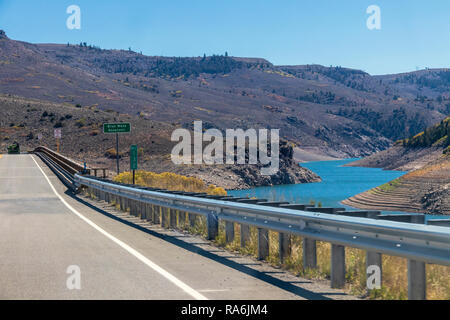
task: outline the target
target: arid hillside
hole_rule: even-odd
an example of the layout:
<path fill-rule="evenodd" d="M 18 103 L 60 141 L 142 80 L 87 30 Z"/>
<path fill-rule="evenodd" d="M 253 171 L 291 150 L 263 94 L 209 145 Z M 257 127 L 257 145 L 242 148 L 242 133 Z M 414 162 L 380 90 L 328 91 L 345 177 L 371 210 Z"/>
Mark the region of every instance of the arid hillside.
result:
<path fill-rule="evenodd" d="M 283 137 L 305 149 L 316 150 L 322 155 L 336 157 L 361 157 L 388 148 L 394 141 L 416 134 L 431 124 L 441 120 L 449 113 L 450 101 L 450 71 L 445 69 L 420 71 L 408 74 L 384 76 L 372 76 L 362 71 L 338 67 L 326 67 L 314 65 L 298 66 L 275 66 L 264 59 L 231 57 L 226 55 L 185 58 L 146 56 L 133 51 L 103 50 L 90 44 L 32 44 L 9 39 L 6 34 L 0 32 L 0 93 L 48 101 L 69 106 L 94 107 L 103 111 L 110 110 L 189 128 L 193 120 L 202 119 L 206 127 L 229 128 L 279 128 Z"/>
<path fill-rule="evenodd" d="M 87 162 L 88 167 L 97 168 L 108 168 L 110 177 L 116 173 L 116 164 L 115 135 L 103 134 L 102 123 L 115 122 L 130 122 L 132 126 L 132 133 L 120 135 L 120 143 L 119 150 L 121 171 L 129 170 L 129 148 L 131 144 L 137 144 L 139 149 L 139 169 L 160 173 L 165 172 L 172 172 L 199 178 L 209 184 L 214 184 L 228 189 L 247 188 L 253 186 L 311 182 L 320 181 L 319 177 L 307 169 L 299 166 L 293 161 L 293 153 L 292 146 L 285 141 L 280 141 L 280 169 L 278 173 L 272 176 L 261 176 L 259 165 L 224 165 L 220 166 L 196 165 L 175 165 L 171 160 L 170 153 L 175 143 L 170 140 L 171 134 L 177 127 L 170 124 L 147 119 L 143 117 L 126 115 L 113 111 L 103 111 L 93 107 L 79 107 L 8 95 L 0 95 L 0 153 L 6 152 L 7 146 L 16 141 L 20 144 L 22 151 L 33 150 L 36 146 L 44 145 L 56 150 L 56 140 L 54 136 L 54 129 L 59 127 L 62 131 L 61 148 L 62 153 L 82 163 Z"/>

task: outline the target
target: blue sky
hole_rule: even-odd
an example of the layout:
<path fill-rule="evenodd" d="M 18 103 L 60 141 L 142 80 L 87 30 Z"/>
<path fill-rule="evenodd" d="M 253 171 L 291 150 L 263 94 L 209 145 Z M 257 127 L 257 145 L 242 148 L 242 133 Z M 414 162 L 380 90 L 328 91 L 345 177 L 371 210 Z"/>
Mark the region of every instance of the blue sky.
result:
<path fill-rule="evenodd" d="M 417 0 L 252 0 L 173 0 L 169 1 L 137 0 L 49 0 L 45 1 L 15 0 L 0 0 L 0 29 L 4 29 L 10 38 L 35 43 L 78 43 L 82 41 L 105 48 L 131 49 L 149 55 L 192 56 L 228 53 L 233 56 L 262 57 L 277 65 L 296 64 L 309 64 L 336 65 L 361 69 L 372 74 L 380 74 L 404 72 L 425 68 L 450 67 L 450 0 L 421 1 Z M 81 30 L 70 30 L 66 28 L 67 7 L 74 4 L 81 8 Z M 381 30 L 369 30 L 366 26 L 368 5 L 378 5 L 381 9 Z"/>

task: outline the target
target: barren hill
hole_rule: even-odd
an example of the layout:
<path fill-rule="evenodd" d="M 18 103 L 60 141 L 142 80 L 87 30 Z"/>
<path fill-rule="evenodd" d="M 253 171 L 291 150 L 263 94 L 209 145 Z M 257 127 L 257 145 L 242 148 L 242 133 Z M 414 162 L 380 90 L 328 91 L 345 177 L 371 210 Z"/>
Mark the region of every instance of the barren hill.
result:
<path fill-rule="evenodd" d="M 291 146 L 284 141 L 280 141 L 280 170 L 273 176 L 261 176 L 259 165 L 228 165 L 214 166 L 202 165 L 178 166 L 172 163 L 170 153 L 175 143 L 170 140 L 171 134 L 177 127 L 170 124 L 124 114 L 112 111 L 103 111 L 93 107 L 79 107 L 8 95 L 0 95 L 0 152 L 6 152 L 7 146 L 16 140 L 20 144 L 22 151 L 32 150 L 36 147 L 42 145 L 55 149 L 57 145 L 52 133 L 55 128 L 61 128 L 63 133 L 61 143 L 61 152 L 69 157 L 87 165 L 92 168 L 107 168 L 111 177 L 116 171 L 115 135 L 102 134 L 102 124 L 115 121 L 128 122 L 132 123 L 132 133 L 121 135 L 119 150 L 121 171 L 129 171 L 129 146 L 136 143 L 139 148 L 139 168 L 159 173 L 167 171 L 200 178 L 207 183 L 231 189 L 244 188 L 255 186 L 312 182 L 321 181 L 319 177 L 308 169 L 298 166 L 293 160 L 293 151 Z"/>
<path fill-rule="evenodd" d="M 301 66 L 275 66 L 264 59 L 231 57 L 222 55 L 187 58 L 146 56 L 132 51 L 106 50 L 87 44 L 33 44 L 12 40 L 3 33 L 0 37 L 0 93 L 9 94 L 59 103 L 69 106 L 95 107 L 101 110 L 114 110 L 122 113 L 186 127 L 196 119 L 202 119 L 207 127 L 228 128 L 280 128 L 282 136 L 304 148 L 320 149 L 320 153 L 336 157 L 354 157 L 364 156 L 387 148 L 394 141 L 417 133 L 433 123 L 442 120 L 449 111 L 450 101 L 449 70 L 429 70 L 404 75 L 372 76 L 362 71 L 336 67 L 326 67 L 313 65 Z"/>

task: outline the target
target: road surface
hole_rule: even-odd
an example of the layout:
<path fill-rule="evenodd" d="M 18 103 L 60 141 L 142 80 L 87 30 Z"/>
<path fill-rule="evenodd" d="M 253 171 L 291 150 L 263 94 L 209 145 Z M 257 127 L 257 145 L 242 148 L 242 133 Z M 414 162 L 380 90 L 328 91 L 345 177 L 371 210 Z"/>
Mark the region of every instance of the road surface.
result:
<path fill-rule="evenodd" d="M 307 290 L 287 290 L 276 281 L 272 283 L 259 279 L 249 272 L 243 272 L 210 257 L 186 249 L 179 245 L 130 226 L 105 215 L 66 193 L 66 189 L 37 156 L 24 155 L 3 155 L 0 160 L 0 299 L 284 299 L 320 298 L 322 296 Z"/>

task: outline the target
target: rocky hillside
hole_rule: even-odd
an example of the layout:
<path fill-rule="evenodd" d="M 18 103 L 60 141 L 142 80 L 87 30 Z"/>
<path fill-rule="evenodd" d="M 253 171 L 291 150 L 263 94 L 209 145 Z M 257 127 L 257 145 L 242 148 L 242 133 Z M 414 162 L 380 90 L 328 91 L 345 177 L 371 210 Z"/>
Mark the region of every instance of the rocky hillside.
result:
<path fill-rule="evenodd" d="M 394 147 L 364 159 L 348 164 L 352 166 L 358 166 L 377 167 L 392 170 L 400 170 L 409 171 L 407 174 L 391 182 L 345 200 L 344 204 L 360 208 L 369 209 L 400 211 L 423 212 L 435 214 L 450 214 L 450 117 L 408 139 L 398 141 Z"/>
<path fill-rule="evenodd" d="M 348 164 L 348 166 L 353 166 L 383 168 L 387 170 L 393 170 L 410 171 L 415 169 L 419 169 L 443 156 L 441 155 L 449 152 L 450 140 L 450 116 L 439 123 L 407 139 L 397 141 L 393 147 L 360 160 Z"/>
<path fill-rule="evenodd" d="M 420 169 L 414 170 L 403 176 L 386 184 L 357 195 L 343 201 L 343 204 L 363 209 L 416 212 L 424 213 L 450 215 L 450 157 L 445 155 L 440 158 L 426 165 Z"/>
<path fill-rule="evenodd" d="M 170 124 L 151 120 L 136 116 L 132 116 L 112 111 L 105 111 L 92 107 L 79 107 L 8 95 L 0 95 L 0 152 L 6 152 L 7 146 L 15 141 L 19 142 L 22 151 L 32 150 L 39 145 L 44 145 L 56 149 L 56 141 L 54 137 L 54 129 L 59 127 L 62 131 L 61 152 L 66 155 L 80 162 L 87 162 L 89 167 L 108 168 L 110 176 L 114 175 L 116 170 L 115 149 L 115 135 L 102 134 L 102 124 L 115 121 L 128 122 L 132 123 L 132 133 L 121 135 L 119 150 L 121 171 L 128 170 L 129 166 L 129 158 L 128 149 L 131 144 L 137 144 L 139 148 L 139 168 L 158 173 L 168 171 L 200 178 L 209 184 L 213 184 L 230 189 L 239 189 L 255 186 L 311 182 L 320 181 L 319 177 L 307 169 L 299 166 L 292 160 L 293 155 L 292 146 L 285 141 L 280 141 L 280 171 L 275 175 L 267 177 L 260 175 L 260 166 L 255 165 L 235 166 L 175 166 L 170 159 L 170 154 L 174 144 L 170 139 L 171 133 L 178 127 Z"/>
<path fill-rule="evenodd" d="M 114 50 L 105 50 L 89 44 L 31 44 L 10 39 L 4 34 L 0 34 L 0 93 L 17 95 L 71 106 L 92 107 L 105 111 L 109 110 L 131 115 L 186 127 L 194 120 L 201 119 L 210 127 L 224 128 L 280 128 L 283 137 L 305 149 L 316 150 L 322 155 L 336 157 L 357 157 L 364 156 L 386 149 L 396 140 L 414 135 L 433 123 L 442 120 L 449 111 L 450 102 L 449 69 L 428 70 L 407 74 L 387 76 L 372 76 L 362 71 L 336 67 L 326 67 L 313 65 L 301 66 L 275 66 L 264 59 L 231 57 L 227 55 L 221 55 L 186 58 L 147 56 L 132 51 Z"/>

